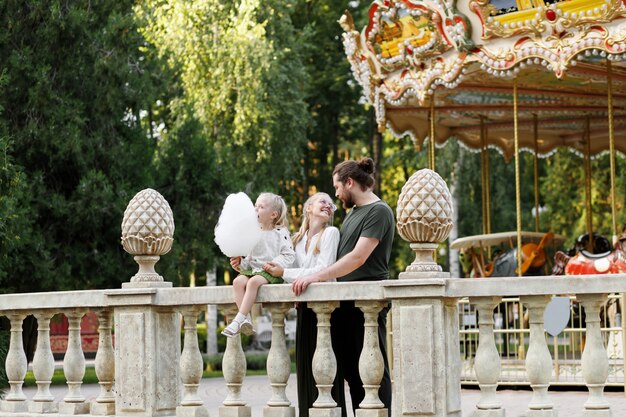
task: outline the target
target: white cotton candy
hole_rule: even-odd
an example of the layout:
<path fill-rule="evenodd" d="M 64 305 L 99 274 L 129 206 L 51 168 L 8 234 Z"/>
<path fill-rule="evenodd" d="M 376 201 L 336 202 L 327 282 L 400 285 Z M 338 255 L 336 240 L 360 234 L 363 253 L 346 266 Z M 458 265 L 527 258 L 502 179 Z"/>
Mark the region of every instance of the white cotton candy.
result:
<path fill-rule="evenodd" d="M 261 230 L 253 203 L 245 193 L 240 192 L 236 194 L 230 194 L 226 200 L 215 229 L 215 241 L 224 255 L 229 257 L 244 256 L 248 255 L 252 249 L 258 242 L 261 236 Z"/>

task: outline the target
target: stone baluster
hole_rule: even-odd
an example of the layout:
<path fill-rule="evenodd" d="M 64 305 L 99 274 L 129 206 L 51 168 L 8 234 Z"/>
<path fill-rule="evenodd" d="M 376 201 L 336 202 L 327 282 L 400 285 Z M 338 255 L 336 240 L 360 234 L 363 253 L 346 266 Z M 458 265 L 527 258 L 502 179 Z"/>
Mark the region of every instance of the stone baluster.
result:
<path fill-rule="evenodd" d="M 313 375 L 315 380 L 318 391 L 318 396 L 310 411 L 310 417 L 339 417 L 341 414 L 341 409 L 333 399 L 331 393 L 337 370 L 337 362 L 332 347 L 330 331 L 330 317 L 332 312 L 339 306 L 339 302 L 314 302 L 307 305 L 317 314 L 317 332 L 316 349 L 313 357 L 312 366 Z"/>
<path fill-rule="evenodd" d="M 286 347 L 285 326 L 284 318 L 286 313 L 294 303 L 272 303 L 267 305 L 272 317 L 272 336 L 271 345 L 267 360 L 267 371 L 271 384 L 273 394 L 263 411 L 264 417 L 291 417 L 295 416 L 295 409 L 287 397 L 285 392 L 291 369 L 291 364 L 288 352 Z"/>
<path fill-rule="evenodd" d="M 474 412 L 474 417 L 503 417 L 505 412 L 496 394 L 501 368 L 501 360 L 495 344 L 493 311 L 501 301 L 501 297 L 478 297 L 474 298 L 470 298 L 470 303 L 474 304 L 478 312 L 479 338 L 479 345 L 476 353 L 474 367 L 481 392 L 481 397 L 476 406 L 478 408 Z"/>
<path fill-rule="evenodd" d="M 82 348 L 82 341 L 80 333 L 80 326 L 84 311 L 79 309 L 66 312 L 69 324 L 68 344 L 63 363 L 64 372 L 68 387 L 68 392 L 59 406 L 59 414 L 67 414 L 71 415 L 82 414 L 87 414 L 89 411 L 89 404 L 81 392 L 81 387 L 85 372 L 85 360 Z"/>
<path fill-rule="evenodd" d="M 10 391 L 2 402 L 1 407 L 2 411 L 13 412 L 25 412 L 29 409 L 22 388 L 23 383 L 27 370 L 27 359 L 23 348 L 22 331 L 22 323 L 28 314 L 15 312 L 7 315 L 11 324 L 11 331 L 9 349 L 6 358 L 6 373 L 10 387 Z"/>
<path fill-rule="evenodd" d="M 533 391 L 533 396 L 528 406 L 527 417 L 555 417 L 557 413 L 547 393 L 550 383 L 552 371 L 552 358 L 547 345 L 544 329 L 544 311 L 551 297 L 544 295 L 537 296 L 525 296 L 520 298 L 521 303 L 526 305 L 529 311 L 530 342 L 525 362 L 527 374 Z"/>
<path fill-rule="evenodd" d="M 219 410 L 219 417 L 251 417 L 251 409 L 241 397 L 241 389 L 247 366 L 246 360 L 241 343 L 241 335 L 234 336 L 236 337 L 227 338 L 226 348 L 222 362 L 223 375 L 227 385 L 228 394 Z M 226 316 L 234 318 L 238 310 L 235 305 L 222 308 Z"/>
<path fill-rule="evenodd" d="M 50 341 L 50 321 L 54 313 L 47 311 L 41 311 L 34 314 L 37 321 L 38 329 L 37 344 L 32 365 L 37 387 L 37 392 L 29 405 L 29 411 L 33 413 L 55 413 L 58 409 L 58 405 L 55 401 L 50 391 L 50 386 L 54 371 L 54 359 L 51 348 Z"/>
<path fill-rule="evenodd" d="M 98 348 L 95 360 L 95 370 L 100 387 L 100 394 L 91 405 L 90 410 L 91 415 L 115 415 L 115 397 L 112 391 L 115 375 L 115 354 L 112 342 L 112 324 L 111 320 L 112 316 L 112 311 L 103 309 L 98 311 L 98 321 L 99 325 L 98 330 L 99 335 L 98 344 Z"/>
<path fill-rule="evenodd" d="M 380 348 L 378 336 L 378 315 L 381 310 L 387 303 L 386 301 L 358 301 L 354 304 L 364 313 L 364 337 L 363 348 L 359 360 L 359 371 L 365 392 L 364 398 L 356 412 L 357 417 L 386 417 L 388 413 L 379 397 L 378 393 L 384 372 L 384 362 Z"/>
<path fill-rule="evenodd" d="M 589 395 L 587 400 L 584 405 L 583 417 L 607 417 L 611 416 L 610 404 L 606 400 L 603 395 L 603 390 L 607 380 L 609 368 L 608 356 L 602 340 L 599 312 L 607 298 L 607 294 L 585 294 L 576 296 L 584 308 L 586 325 L 586 341 L 581 360 L 582 364 L 582 373 L 589 391 Z"/>
<path fill-rule="evenodd" d="M 198 394 L 198 390 L 203 371 L 203 363 L 202 356 L 199 350 L 197 332 L 197 320 L 200 313 L 203 310 L 204 306 L 182 308 L 182 314 L 184 318 L 184 345 L 180 361 L 180 374 L 184 389 L 183 398 L 180 405 L 176 409 L 176 417 L 208 417 L 208 410 L 203 406 L 203 402 Z"/>

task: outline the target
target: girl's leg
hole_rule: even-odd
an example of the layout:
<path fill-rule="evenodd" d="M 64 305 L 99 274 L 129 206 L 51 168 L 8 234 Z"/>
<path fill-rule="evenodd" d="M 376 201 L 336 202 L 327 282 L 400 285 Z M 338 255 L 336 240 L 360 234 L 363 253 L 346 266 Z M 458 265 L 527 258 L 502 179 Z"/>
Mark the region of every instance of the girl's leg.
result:
<path fill-rule="evenodd" d="M 249 279 L 246 275 L 239 275 L 234 279 L 233 284 L 235 303 L 241 311 L 241 306 L 244 296 L 246 289 L 246 285 Z"/>
<path fill-rule="evenodd" d="M 248 315 L 256 299 L 259 287 L 267 283 L 267 281 L 264 277 L 257 275 L 250 278 L 240 275 L 232 282 L 235 289 L 235 296 L 239 311 L 235 317 L 230 323 L 221 333 L 228 337 L 233 337 L 242 332 L 247 335 L 254 335 L 254 329 L 252 324 L 249 320 Z"/>
<path fill-rule="evenodd" d="M 245 316 L 249 314 L 254 303 L 255 302 L 259 287 L 268 283 L 268 282 L 264 277 L 259 275 L 255 275 L 249 279 L 245 288 L 245 293 L 242 301 L 239 307 L 239 313 Z"/>

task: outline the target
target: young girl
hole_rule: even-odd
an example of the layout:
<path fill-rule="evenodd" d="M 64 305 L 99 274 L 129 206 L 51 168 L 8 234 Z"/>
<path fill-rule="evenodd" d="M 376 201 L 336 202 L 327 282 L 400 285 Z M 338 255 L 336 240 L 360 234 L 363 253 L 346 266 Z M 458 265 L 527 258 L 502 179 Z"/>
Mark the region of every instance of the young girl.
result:
<path fill-rule="evenodd" d="M 261 239 L 254 247 L 248 257 L 236 257 L 230 258 L 231 266 L 240 273 L 233 282 L 235 301 L 239 309 L 238 314 L 221 333 L 228 337 L 233 337 L 242 332 L 247 335 L 255 334 L 249 315 L 251 309 L 256 299 L 259 287 L 268 283 L 278 284 L 284 282 L 280 275 L 272 275 L 262 268 L 269 262 L 285 267 L 292 264 L 295 259 L 295 254 L 289 236 L 289 232 L 287 228 L 287 208 L 285 202 L 280 196 L 270 193 L 262 193 L 256 200 L 255 209 L 262 232 Z"/>
<path fill-rule="evenodd" d="M 333 214 L 336 208 L 328 194 L 324 193 L 316 193 L 304 203 L 301 228 L 292 238 L 296 253 L 296 262 L 292 268 L 285 269 L 273 262 L 268 262 L 263 269 L 273 275 L 281 275 L 286 282 L 292 282 L 298 278 L 306 276 L 318 271 L 334 263 L 336 258 L 340 234 L 337 228 L 330 226 Z M 299 417 L 308 417 L 310 408 L 317 397 L 317 390 L 312 370 L 312 361 L 316 346 L 317 328 L 316 314 L 304 303 L 299 303 L 298 307 L 296 334 L 296 350 L 297 384 L 299 411 Z"/>

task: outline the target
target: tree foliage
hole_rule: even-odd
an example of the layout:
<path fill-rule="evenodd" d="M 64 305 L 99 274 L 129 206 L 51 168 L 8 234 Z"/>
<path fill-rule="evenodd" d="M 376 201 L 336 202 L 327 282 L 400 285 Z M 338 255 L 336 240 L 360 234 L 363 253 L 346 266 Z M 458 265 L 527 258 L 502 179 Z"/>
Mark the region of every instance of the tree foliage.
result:
<path fill-rule="evenodd" d="M 180 78 L 184 94 L 172 101 L 174 112 L 188 106 L 201 124 L 208 143 L 213 145 L 219 162 L 229 169 L 229 177 L 238 179 L 239 186 L 248 182 L 257 191 L 300 176 L 298 164 L 306 138 L 305 134 L 309 121 L 304 95 L 307 78 L 301 62 L 301 50 L 308 41 L 306 31 L 296 32 L 291 22 L 292 2 L 276 0 L 269 1 L 247 0 L 224 2 L 216 0 L 188 1 L 183 0 L 155 1 L 143 1 L 135 10 L 144 23 L 141 31 L 149 42 L 155 45 L 161 56 L 165 57 Z"/>
<path fill-rule="evenodd" d="M 7 79 L 0 95 L 0 106 L 5 109 L 0 118 L 5 164 L 3 187 L 9 184 L 11 189 L 5 194 L 11 215 L 7 226 L 9 251 L 2 254 L 12 259 L 1 266 L 7 272 L 1 278 L 3 290 L 16 291 L 49 290 L 114 286 L 128 277 L 131 260 L 123 252 L 119 244 L 119 226 L 125 205 L 137 190 L 151 184 L 150 161 L 154 146 L 140 126 L 133 122 L 155 97 L 153 71 L 146 68 L 139 50 L 142 39 L 136 31 L 129 1 L 89 3 L 35 1 L 27 2 L 9 0 L 3 3 L 0 23 L 4 29 L 0 38 L 0 71 Z"/>

